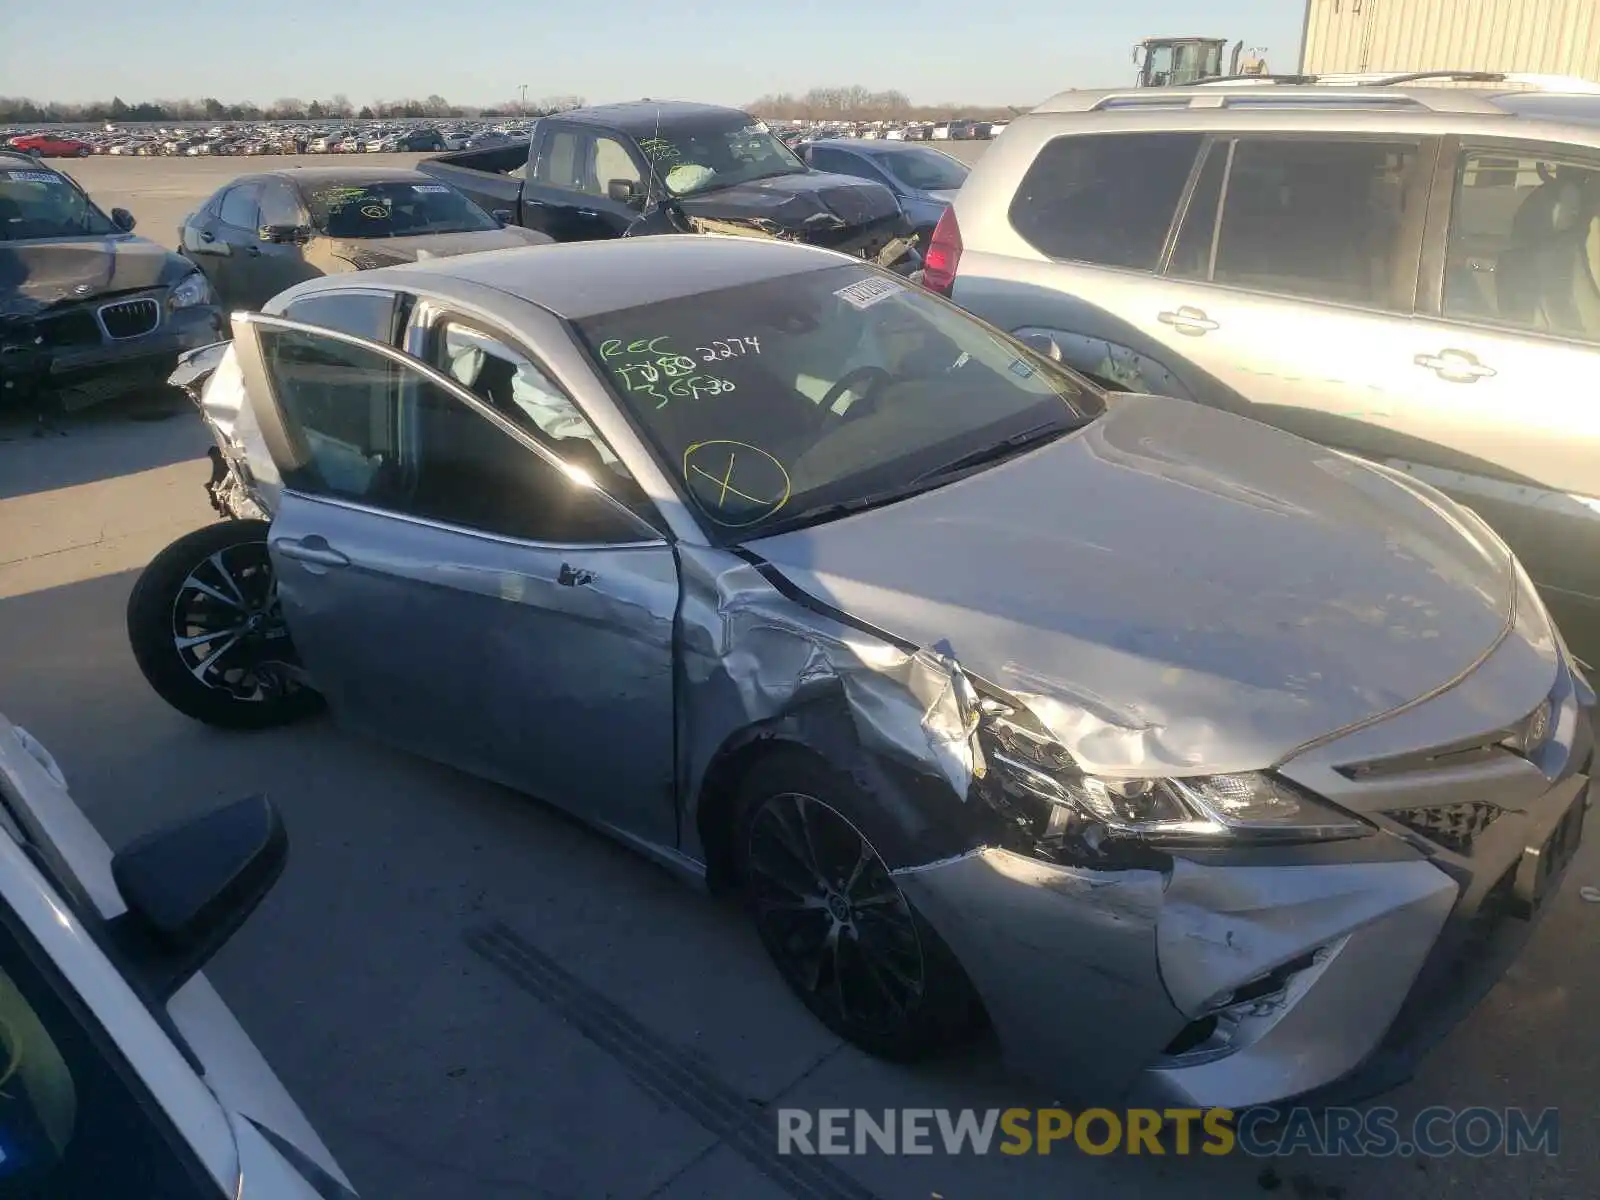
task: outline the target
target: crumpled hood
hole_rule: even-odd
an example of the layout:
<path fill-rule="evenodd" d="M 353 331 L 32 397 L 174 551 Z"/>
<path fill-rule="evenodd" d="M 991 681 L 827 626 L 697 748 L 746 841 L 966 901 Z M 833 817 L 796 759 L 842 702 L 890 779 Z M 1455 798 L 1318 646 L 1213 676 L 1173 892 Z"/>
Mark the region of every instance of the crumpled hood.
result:
<path fill-rule="evenodd" d="M 1077 433 L 942 488 L 837 521 L 752 542 L 748 547 L 816 598 L 920 646 L 944 643 L 966 669 L 1023 699 L 1088 770 L 1203 773 L 1265 768 L 1314 739 L 1392 710 L 1453 681 L 1476 664 L 1506 628 L 1516 581 L 1510 555 L 1454 506 L 1346 456 L 1247 420 L 1181 401 L 1133 395 L 1113 399 L 1106 415 Z"/>
<path fill-rule="evenodd" d="M 794 233 L 816 226 L 824 230 L 865 225 L 894 215 L 900 210 L 897 199 L 886 186 L 872 181 L 831 173 L 812 171 L 761 179 L 682 199 L 681 208 L 690 216 L 718 220 L 767 219 Z"/>
<path fill-rule="evenodd" d="M 188 262 L 148 239 L 130 235 L 0 243 L 0 315 L 23 315 L 63 301 L 87 299 L 100 294 L 132 291 L 170 283 L 194 269 Z"/>
<path fill-rule="evenodd" d="M 920 194 L 930 200 L 947 205 L 954 203 L 959 189 L 933 189 L 924 191 Z"/>
<path fill-rule="evenodd" d="M 421 258 L 450 256 L 552 242 L 550 235 L 513 226 L 492 230 L 392 238 L 326 239 L 326 254 L 355 264 L 361 269 L 374 269 L 393 265 L 416 262 Z"/>

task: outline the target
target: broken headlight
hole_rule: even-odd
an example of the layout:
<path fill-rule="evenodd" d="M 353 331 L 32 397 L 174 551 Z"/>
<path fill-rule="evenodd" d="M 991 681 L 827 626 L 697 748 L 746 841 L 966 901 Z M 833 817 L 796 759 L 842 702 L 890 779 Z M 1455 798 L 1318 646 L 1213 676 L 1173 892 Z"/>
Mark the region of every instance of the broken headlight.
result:
<path fill-rule="evenodd" d="M 988 703 L 980 729 L 984 753 L 986 794 L 992 804 L 1046 847 L 1077 840 L 1094 846 L 1107 836 L 1150 843 L 1219 844 L 1328 841 L 1368 835 L 1373 827 L 1270 774 L 1261 772 L 1187 777 L 1121 779 L 1082 774 L 1064 747 L 1010 710 Z"/>

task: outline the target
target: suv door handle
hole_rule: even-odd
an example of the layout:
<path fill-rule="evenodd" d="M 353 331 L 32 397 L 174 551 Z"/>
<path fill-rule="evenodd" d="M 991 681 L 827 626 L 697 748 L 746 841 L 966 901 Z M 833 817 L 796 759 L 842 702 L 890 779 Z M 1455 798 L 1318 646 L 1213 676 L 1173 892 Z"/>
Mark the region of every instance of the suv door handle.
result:
<path fill-rule="evenodd" d="M 215 236 L 213 232 L 209 231 L 202 231 L 199 236 L 201 241 L 207 243 L 211 243 L 215 241 Z"/>
<path fill-rule="evenodd" d="M 327 567 L 344 567 L 350 565 L 350 558 L 328 545 L 324 539 L 314 535 L 304 540 L 278 539 L 273 543 L 274 547 L 283 557 L 304 563 Z"/>
<path fill-rule="evenodd" d="M 1190 306 L 1183 306 L 1174 311 L 1165 311 L 1158 314 L 1158 320 L 1162 323 L 1173 327 L 1180 333 L 1191 336 L 1201 336 L 1205 333 L 1218 328 L 1218 323 L 1210 319 L 1203 310 Z"/>
<path fill-rule="evenodd" d="M 1497 371 L 1483 364 L 1472 353 L 1448 347 L 1435 355 L 1419 354 L 1413 359 L 1416 365 L 1432 370 L 1447 382 L 1471 383 L 1483 378 L 1496 376 Z"/>
<path fill-rule="evenodd" d="M 600 215 L 597 210 L 585 208 L 580 208 L 575 210 L 575 215 L 588 218 L 594 218 Z"/>

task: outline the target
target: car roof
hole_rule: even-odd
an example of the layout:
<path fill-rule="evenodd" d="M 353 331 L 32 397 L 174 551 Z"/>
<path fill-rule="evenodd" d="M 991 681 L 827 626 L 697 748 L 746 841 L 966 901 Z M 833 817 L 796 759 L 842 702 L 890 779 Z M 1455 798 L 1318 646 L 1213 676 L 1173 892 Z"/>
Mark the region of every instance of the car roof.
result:
<path fill-rule="evenodd" d="M 1202 118 L 1206 111 L 1269 106 L 1281 112 L 1379 108 L 1398 117 L 1407 114 L 1481 115 L 1496 119 L 1519 116 L 1567 121 L 1591 121 L 1592 104 L 1600 97 L 1600 85 L 1562 77 L 1503 75 L 1479 82 L 1466 75 L 1454 82 L 1443 72 L 1444 78 L 1360 75 L 1313 77 L 1272 77 L 1231 78 L 1180 86 L 1062 91 L 1037 106 L 1027 115 L 1080 114 L 1109 110 L 1136 111 L 1190 110 Z"/>
<path fill-rule="evenodd" d="M 28 169 L 36 169 L 55 170 L 46 164 L 42 164 L 26 152 L 8 148 L 0 148 L 0 161 L 11 165 Z"/>
<path fill-rule="evenodd" d="M 806 144 L 813 146 L 831 146 L 860 151 L 886 151 L 891 153 L 933 150 L 937 153 L 944 153 L 936 148 L 920 142 L 907 142 L 899 140 L 854 138 L 850 137 L 822 137 L 809 140 Z"/>
<path fill-rule="evenodd" d="M 658 128 L 675 127 L 702 122 L 720 124 L 735 120 L 754 121 L 750 115 L 739 109 L 695 102 L 640 100 L 636 101 L 580 108 L 553 114 L 549 118 L 611 127 L 638 136 L 648 135 Z"/>
<path fill-rule="evenodd" d="M 568 320 L 579 320 L 603 313 L 677 299 L 774 278 L 858 262 L 838 252 L 775 239 L 705 234 L 689 234 L 550 244 L 437 258 L 351 275 L 329 277 L 329 282 L 346 281 L 344 286 L 369 286 L 383 281 L 396 287 L 448 291 L 451 279 L 490 288 L 535 304 Z"/>
<path fill-rule="evenodd" d="M 281 179 L 308 186 L 344 183 L 359 184 L 382 182 L 439 182 L 417 170 L 401 167 L 360 167 L 330 166 L 326 167 L 292 167 L 263 172 L 244 179 Z"/>

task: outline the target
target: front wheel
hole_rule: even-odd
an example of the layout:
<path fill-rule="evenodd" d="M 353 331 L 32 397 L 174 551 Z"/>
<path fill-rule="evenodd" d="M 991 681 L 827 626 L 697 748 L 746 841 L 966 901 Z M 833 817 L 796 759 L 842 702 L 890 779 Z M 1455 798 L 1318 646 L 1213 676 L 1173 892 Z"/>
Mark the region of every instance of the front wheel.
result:
<path fill-rule="evenodd" d="M 158 554 L 136 581 L 127 605 L 127 629 L 135 661 L 152 688 L 178 711 L 205 724 L 238 729 L 263 728 L 289 723 L 320 708 L 322 698 L 283 669 L 297 662 L 279 604 L 267 545 L 268 523 L 260 520 L 230 520 L 186 534 Z"/>
<path fill-rule="evenodd" d="M 86 147 L 81 147 L 75 151 L 75 156 L 81 158 L 90 156 L 91 152 L 90 148 Z"/>
<path fill-rule="evenodd" d="M 980 1012 L 974 993 L 954 955 L 902 891 L 873 838 L 889 843 L 896 835 L 854 784 L 807 754 L 783 750 L 759 761 L 742 782 L 736 843 L 747 908 L 765 947 L 796 996 L 832 1031 L 874 1056 L 902 1062 L 926 1057 L 954 1043 L 974 1025 Z"/>

